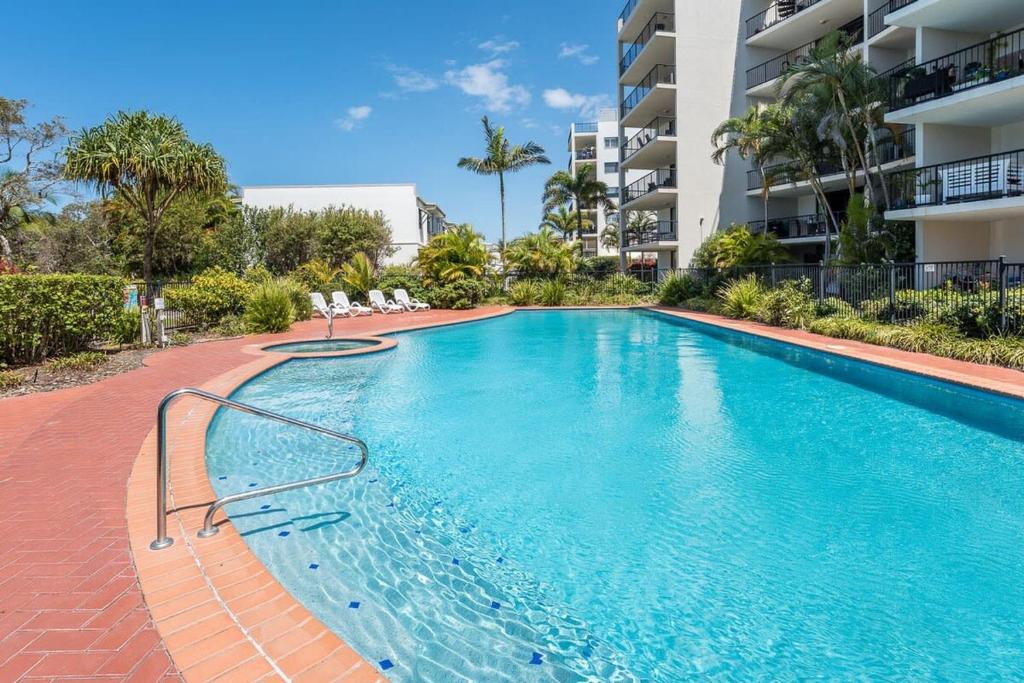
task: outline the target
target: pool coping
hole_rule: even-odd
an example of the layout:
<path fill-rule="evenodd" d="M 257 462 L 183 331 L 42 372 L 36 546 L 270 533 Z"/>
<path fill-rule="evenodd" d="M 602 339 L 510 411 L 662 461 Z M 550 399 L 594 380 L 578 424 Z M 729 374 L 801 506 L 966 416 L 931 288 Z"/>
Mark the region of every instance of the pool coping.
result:
<path fill-rule="evenodd" d="M 1024 372 L 1001 367 L 978 364 L 855 341 L 824 336 L 804 331 L 773 327 L 756 322 L 737 320 L 721 316 L 662 306 L 648 306 L 649 311 L 743 334 L 770 340 L 936 380 L 942 381 L 1015 399 L 1024 399 Z"/>
<path fill-rule="evenodd" d="M 148 547 L 154 535 L 154 492 L 156 484 L 156 428 L 149 432 L 134 462 L 128 485 L 126 511 L 131 552 L 143 597 L 158 632 L 179 672 L 186 681 L 206 681 L 220 676 L 247 681 L 293 680 L 298 681 L 341 680 L 354 682 L 387 680 L 377 667 L 359 655 L 286 590 L 254 554 L 228 519 L 219 524 L 220 532 L 209 539 L 196 539 L 207 505 L 216 498 L 205 465 L 206 431 L 218 407 L 210 402 L 187 401 L 170 406 L 167 417 L 169 439 L 168 534 L 176 540 L 171 547 L 155 552 Z M 464 320 L 435 322 L 366 335 L 342 337 L 379 340 L 384 343 L 364 348 L 318 354 L 294 354 L 262 350 L 266 343 L 247 345 L 241 350 L 255 358 L 202 384 L 199 388 L 225 396 L 256 376 L 291 360 L 362 355 L 393 349 L 399 341 L 378 335 L 451 326 L 496 318 L 513 313 L 515 309 L 503 307 Z M 297 343 L 324 339 L 291 340 Z"/>

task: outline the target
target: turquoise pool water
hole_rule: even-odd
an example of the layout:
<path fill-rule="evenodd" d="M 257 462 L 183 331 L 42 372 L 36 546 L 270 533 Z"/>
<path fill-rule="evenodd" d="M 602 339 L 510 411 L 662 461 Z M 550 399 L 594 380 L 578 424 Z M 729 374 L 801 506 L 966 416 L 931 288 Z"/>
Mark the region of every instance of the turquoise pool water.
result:
<path fill-rule="evenodd" d="M 484 322 L 402 334 L 394 351 L 351 358 L 291 361 L 242 386 L 234 398 L 363 437 L 371 448 L 371 464 L 359 479 L 237 504 L 228 511 L 247 541 L 285 586 L 336 632 L 396 681 L 755 680 L 1021 680 L 1024 676 L 1024 406 L 1019 402 L 644 312 L 523 312 Z M 325 439 L 240 414 L 221 412 L 209 432 L 208 463 L 214 487 L 222 494 L 331 471 L 356 459 Z"/>
<path fill-rule="evenodd" d="M 371 340 L 347 339 L 325 339 L 316 341 L 293 342 L 264 347 L 265 351 L 296 354 L 320 354 L 334 352 L 346 351 L 380 345 L 379 342 Z"/>

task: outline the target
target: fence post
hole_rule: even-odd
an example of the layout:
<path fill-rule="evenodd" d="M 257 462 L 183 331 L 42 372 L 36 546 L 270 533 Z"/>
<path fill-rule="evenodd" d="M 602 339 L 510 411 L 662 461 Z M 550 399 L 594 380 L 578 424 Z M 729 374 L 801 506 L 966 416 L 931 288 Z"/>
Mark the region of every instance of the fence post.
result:
<path fill-rule="evenodd" d="M 772 289 L 776 288 L 776 276 L 775 263 L 771 263 L 771 281 Z"/>
<path fill-rule="evenodd" d="M 823 261 L 819 261 L 818 279 L 818 302 L 823 304 L 825 297 L 825 262 Z"/>
<path fill-rule="evenodd" d="M 895 324 L 897 322 L 896 299 L 896 272 L 894 263 L 889 263 L 889 270 L 890 274 L 889 283 L 890 315 L 891 323 Z"/>
<path fill-rule="evenodd" d="M 999 255 L 999 299 L 1000 321 L 1000 331 L 1005 333 L 1007 326 L 1007 292 L 1008 276 L 1006 264 L 1006 255 Z"/>

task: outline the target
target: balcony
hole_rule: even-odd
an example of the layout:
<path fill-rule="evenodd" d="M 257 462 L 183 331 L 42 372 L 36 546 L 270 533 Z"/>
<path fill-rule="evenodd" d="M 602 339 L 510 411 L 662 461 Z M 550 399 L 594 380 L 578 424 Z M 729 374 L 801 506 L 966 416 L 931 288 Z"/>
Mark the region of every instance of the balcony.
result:
<path fill-rule="evenodd" d="M 888 74 L 887 81 L 889 111 L 885 121 L 901 123 L 934 123 L 955 125 L 996 127 L 1017 121 L 1024 106 L 1024 30 L 1018 30 L 917 65 L 909 65 Z"/>
<path fill-rule="evenodd" d="M 574 156 L 574 161 L 580 162 L 581 161 L 596 161 L 597 157 L 597 151 L 596 147 L 577 149 Z"/>
<path fill-rule="evenodd" d="M 627 141 L 621 150 L 621 164 L 624 169 L 653 169 L 669 166 L 676 162 L 676 151 L 677 143 L 675 118 L 666 117 L 658 117 L 643 127 L 640 131 Z"/>
<path fill-rule="evenodd" d="M 597 122 L 578 122 L 573 125 L 573 129 L 574 135 L 593 135 L 598 133 L 599 128 Z"/>
<path fill-rule="evenodd" d="M 915 32 L 912 28 L 890 25 L 886 21 L 887 16 L 902 9 L 907 6 L 918 1 L 916 0 L 889 0 L 869 14 L 867 32 L 869 42 L 873 46 L 892 48 L 911 48 L 915 43 Z"/>
<path fill-rule="evenodd" d="M 617 30 L 620 41 L 631 44 L 653 13 L 661 12 L 672 12 L 674 8 L 674 0 L 627 0 L 624 8 L 618 19 Z"/>
<path fill-rule="evenodd" d="M 635 84 L 642 75 L 648 73 L 652 67 L 660 63 L 669 63 L 675 60 L 675 15 L 670 13 L 658 12 L 653 15 L 650 20 L 626 51 L 620 63 L 619 73 L 621 82 L 625 84 Z"/>
<path fill-rule="evenodd" d="M 671 114 L 675 111 L 676 81 L 675 66 L 659 64 L 655 66 L 624 100 L 620 108 L 621 125 L 626 128 L 637 127 L 659 115 Z"/>
<path fill-rule="evenodd" d="M 1010 27 L 1019 26 L 1024 20 L 1024 3 L 1017 0 L 919 0 L 914 2 L 904 2 L 893 8 L 885 20 L 889 25 L 912 29 L 923 27 L 963 33 L 988 34 L 1005 30 Z"/>
<path fill-rule="evenodd" d="M 787 241 L 814 242 L 823 241 L 827 232 L 828 220 L 826 216 L 815 214 L 808 215 L 769 219 L 767 223 L 769 233 L 773 234 L 781 241 Z M 761 220 L 747 222 L 748 229 L 753 233 L 764 232 L 765 222 Z M 836 216 L 838 221 L 842 221 L 843 217 L 841 214 Z"/>
<path fill-rule="evenodd" d="M 766 167 L 765 172 L 770 188 L 788 186 L 792 189 L 798 189 L 805 185 L 809 188 L 809 184 L 803 172 L 794 162 L 784 162 Z M 824 181 L 845 173 L 840 160 L 835 160 L 818 164 L 818 176 L 822 178 L 824 184 L 828 187 L 829 183 Z M 760 192 L 764 185 L 761 171 L 757 169 L 752 169 L 747 172 L 748 193 Z M 839 181 L 845 185 L 845 178 L 839 177 Z"/>
<path fill-rule="evenodd" d="M 646 229 L 639 231 L 626 231 L 623 235 L 623 250 L 635 249 L 639 247 L 649 247 L 677 241 L 677 221 L 665 220 L 656 222 Z"/>
<path fill-rule="evenodd" d="M 1024 149 L 891 173 L 886 178 L 892 208 L 885 213 L 888 220 L 912 220 L 916 219 L 976 221 L 998 220 L 1024 216 Z"/>
<path fill-rule="evenodd" d="M 775 82 L 792 66 L 807 63 L 813 51 L 820 43 L 820 39 L 805 44 L 800 47 L 772 59 L 748 70 L 746 74 L 747 78 L 747 94 L 756 97 L 773 97 L 775 93 Z M 864 21 L 859 17 L 837 29 L 851 41 L 851 46 L 856 46 L 862 44 L 864 39 Z"/>
<path fill-rule="evenodd" d="M 672 168 L 663 168 L 653 172 L 626 187 L 622 193 L 622 208 L 629 211 L 644 210 L 655 210 L 667 208 L 675 205 L 678 195 L 676 170 Z"/>
<path fill-rule="evenodd" d="M 893 163 L 908 161 L 916 156 L 916 127 L 908 126 L 902 131 L 895 133 L 889 138 L 883 140 L 876 145 L 880 163 L 886 165 Z"/>
<path fill-rule="evenodd" d="M 831 28 L 841 26 L 855 18 L 863 16 L 863 0 L 775 0 L 767 9 L 754 15 L 746 20 L 746 36 L 748 45 L 783 49 L 807 43 L 820 37 Z"/>

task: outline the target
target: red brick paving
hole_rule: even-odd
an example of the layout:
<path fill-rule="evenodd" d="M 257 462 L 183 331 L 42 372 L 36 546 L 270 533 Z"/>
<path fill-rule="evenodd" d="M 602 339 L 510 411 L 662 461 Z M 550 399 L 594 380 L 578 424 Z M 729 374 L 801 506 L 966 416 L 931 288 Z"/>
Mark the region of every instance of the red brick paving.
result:
<path fill-rule="evenodd" d="M 162 643 L 143 600 L 129 548 L 126 518 L 126 485 L 137 453 L 154 424 L 156 406 L 164 394 L 182 386 L 199 384 L 254 359 L 240 348 L 256 342 L 320 337 L 326 329 L 323 320 L 297 324 L 289 334 L 208 343 L 166 350 L 147 358 L 147 366 L 88 386 L 0 400 L 0 681 L 85 680 L 181 680 Z M 335 335 L 362 334 L 470 319 L 482 312 L 434 312 L 336 321 Z"/>

